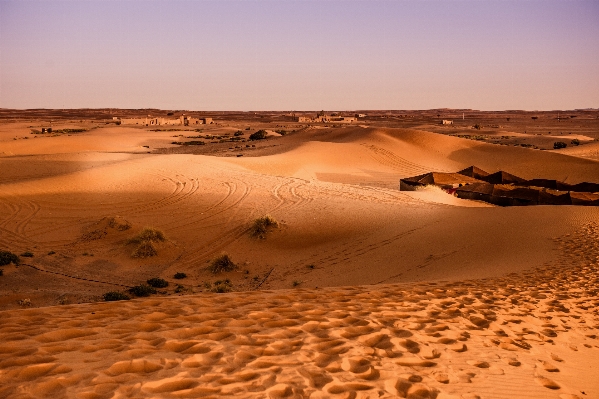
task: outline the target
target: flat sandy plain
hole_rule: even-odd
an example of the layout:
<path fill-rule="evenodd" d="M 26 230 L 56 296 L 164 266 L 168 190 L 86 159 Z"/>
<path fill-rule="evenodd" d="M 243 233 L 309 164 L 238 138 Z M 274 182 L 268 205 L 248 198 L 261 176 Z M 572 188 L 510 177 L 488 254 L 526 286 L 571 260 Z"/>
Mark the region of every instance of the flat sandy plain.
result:
<path fill-rule="evenodd" d="M 548 113 L 455 111 L 451 110 L 372 112 L 355 125 L 293 123 L 279 113 L 205 113 L 216 121 L 208 126 L 154 128 L 114 125 L 111 116 L 142 115 L 148 110 L 0 111 L 0 249 L 34 255 L 21 258 L 21 266 L 5 265 L 0 280 L 0 398 L 51 397 L 98 398 L 152 397 L 513 398 L 599 398 L 599 208 L 564 206 L 499 207 L 455 198 L 436 189 L 400 193 L 398 179 L 431 171 L 454 172 L 473 164 L 491 173 L 501 169 L 525 178 L 559 179 L 568 183 L 599 182 L 599 111 L 565 111 Z M 153 277 L 165 278 L 171 284 L 152 297 L 104 303 L 101 296 L 108 291 L 124 291 Z M 158 256 L 141 259 L 130 256 L 135 247 L 127 241 L 146 226 L 163 230 L 168 240 L 157 244 Z M 253 221 L 267 213 L 280 222 L 260 240 L 248 234 Z M 211 260 L 226 251 L 238 266 L 234 271 L 214 274 L 208 269 Z M 81 133 L 31 134 L 31 130 L 50 126 L 54 129 L 88 129 Z M 229 279 L 232 293 L 214 294 L 215 281 Z M 271 132 L 268 139 L 251 143 L 246 138 L 260 128 Z M 207 141 L 202 147 L 170 144 L 192 140 Z M 244 133 L 238 142 L 223 141 L 237 131 Z M 566 149 L 552 151 L 554 141 L 569 143 Z M 454 126 L 440 126 L 440 119 L 453 119 Z M 131 226 L 127 231 L 114 228 L 123 222 Z M 174 280 L 176 272 L 186 273 L 187 279 Z M 154 116 L 166 116 L 166 111 L 152 110 Z"/>

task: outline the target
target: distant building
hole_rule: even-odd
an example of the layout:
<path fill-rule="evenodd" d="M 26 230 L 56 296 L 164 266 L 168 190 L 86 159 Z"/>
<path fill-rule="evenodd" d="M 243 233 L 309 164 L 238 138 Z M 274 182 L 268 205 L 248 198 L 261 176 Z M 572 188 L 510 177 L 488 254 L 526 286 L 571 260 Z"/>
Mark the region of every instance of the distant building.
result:
<path fill-rule="evenodd" d="M 441 124 L 444 125 L 453 125 L 453 120 L 442 120 Z"/>
<path fill-rule="evenodd" d="M 295 122 L 310 122 L 312 119 L 310 117 L 302 116 L 294 116 L 292 117 Z"/>
<path fill-rule="evenodd" d="M 178 118 L 173 119 L 157 117 L 153 117 L 149 116 L 145 118 L 112 118 L 119 120 L 121 124 L 126 125 L 156 126 L 163 125 L 181 125 L 185 126 L 205 124 L 212 124 L 213 122 L 212 118 L 194 118 L 183 115 Z"/>
<path fill-rule="evenodd" d="M 320 114 L 313 118 L 306 116 L 292 116 L 293 121 L 298 122 L 302 122 L 325 123 L 332 122 L 347 123 L 352 123 L 358 120 L 356 117 L 341 116 L 337 116 L 322 114 Z"/>

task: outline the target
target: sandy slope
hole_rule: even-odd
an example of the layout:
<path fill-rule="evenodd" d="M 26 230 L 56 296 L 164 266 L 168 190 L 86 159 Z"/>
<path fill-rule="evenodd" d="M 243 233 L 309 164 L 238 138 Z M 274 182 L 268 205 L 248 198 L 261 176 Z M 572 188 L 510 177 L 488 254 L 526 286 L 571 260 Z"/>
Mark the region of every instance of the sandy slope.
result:
<path fill-rule="evenodd" d="M 123 290 L 158 275 L 172 282 L 164 294 L 173 295 L 175 282 L 197 296 L 162 297 L 115 304 L 74 305 L 2 312 L 0 328 L 0 393 L 10 397 L 176 397 L 221 396 L 405 397 L 554 397 L 599 397 L 596 373 L 597 295 L 596 291 L 598 210 L 594 207 L 550 206 L 503 208 L 458 199 L 433 189 L 407 193 L 397 191 L 398 179 L 430 171 L 455 171 L 474 164 L 490 172 L 502 169 L 526 178 L 553 178 L 570 182 L 597 181 L 599 162 L 582 157 L 488 144 L 415 130 L 351 128 L 305 130 L 273 140 L 263 156 L 226 157 L 148 154 L 155 146 L 169 145 L 172 133 L 112 127 L 70 136 L 12 140 L 16 130 L 0 127 L 0 248 L 35 253 L 19 267 L 5 266 L 0 282 L 1 309 L 15 308 L 26 298 L 35 306 L 95 301 L 106 291 Z M 145 226 L 159 227 L 168 237 L 153 258 L 134 259 L 128 239 Z M 254 218 L 271 213 L 281 224 L 261 241 L 247 233 Z M 207 262 L 225 250 L 239 266 L 236 271 L 215 275 L 207 270 Z M 230 279 L 237 293 L 220 296 L 205 292 L 216 279 Z M 116 216 L 131 223 L 131 230 L 117 231 L 107 222 Z M 174 272 L 186 272 L 188 279 L 173 281 Z M 249 292 L 258 289 L 288 289 L 284 291 Z"/>
<path fill-rule="evenodd" d="M 540 176 L 577 182 L 599 177 L 599 162 L 551 153 L 498 146 L 424 132 L 401 129 L 369 129 L 359 128 L 311 129 L 278 139 L 277 154 L 262 157 L 222 158 L 188 155 L 155 155 L 125 151 L 150 139 L 167 141 L 172 133 L 123 128 L 121 140 L 118 128 L 96 129 L 76 137 L 49 137 L 25 140 L 31 153 L 46 152 L 45 141 L 77 139 L 79 153 L 68 147 L 58 154 L 1 157 L 0 164 L 4 169 L 0 199 L 0 245 L 15 252 L 32 251 L 36 256 L 27 262 L 38 269 L 6 267 L 1 303 L 9 307 L 26 297 L 36 305 L 90 300 L 111 289 L 138 284 L 156 275 L 167 279 L 180 270 L 191 277 L 184 283 L 193 292 L 203 291 L 205 283 L 219 278 L 206 270 L 206 262 L 226 250 L 241 267 L 229 276 L 237 290 L 251 289 L 270 272 L 262 288 L 288 288 L 298 282 L 307 287 L 490 277 L 538 266 L 553 258 L 551 237 L 569 233 L 598 216 L 595 208 L 565 207 L 498 208 L 454 198 L 434 190 L 410 193 L 397 191 L 398 178 L 434 170 L 454 171 L 474 163 L 492 172 L 500 167 L 528 178 L 539 177 L 530 170 L 541 170 Z M 125 242 L 145 225 L 163 229 L 170 241 L 161 245 L 158 257 L 141 260 L 130 258 L 133 248 Z M 282 225 L 264 240 L 251 239 L 247 232 L 254 218 L 271 213 Z M 100 226 L 104 220 L 118 215 L 133 224 L 131 231 L 119 232 Z M 100 145 L 112 148 L 110 152 L 99 152 Z"/>
<path fill-rule="evenodd" d="M 305 289 L 167 298 L 1 312 L 0 395 L 12 398 L 49 397 L 108 398 L 143 397 L 247 397 L 440 398 L 578 398 L 599 396 L 597 335 L 599 331 L 597 276 L 599 269 L 599 225 L 591 222 L 575 235 L 556 239 L 561 254 L 554 263 L 538 270 L 495 279 L 401 285 L 366 286 L 309 290 Z"/>

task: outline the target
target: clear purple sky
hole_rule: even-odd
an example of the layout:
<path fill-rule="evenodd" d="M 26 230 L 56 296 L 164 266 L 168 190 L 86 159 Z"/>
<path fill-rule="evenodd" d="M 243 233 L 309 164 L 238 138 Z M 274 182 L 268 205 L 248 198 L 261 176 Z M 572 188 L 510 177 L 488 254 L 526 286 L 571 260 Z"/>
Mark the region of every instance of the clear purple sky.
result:
<path fill-rule="evenodd" d="M 102 107 L 207 110 L 317 110 L 471 108 L 485 110 L 523 109 L 536 110 L 599 108 L 599 1 L 235 1 L 0 1 L 0 108 L 65 108 Z"/>

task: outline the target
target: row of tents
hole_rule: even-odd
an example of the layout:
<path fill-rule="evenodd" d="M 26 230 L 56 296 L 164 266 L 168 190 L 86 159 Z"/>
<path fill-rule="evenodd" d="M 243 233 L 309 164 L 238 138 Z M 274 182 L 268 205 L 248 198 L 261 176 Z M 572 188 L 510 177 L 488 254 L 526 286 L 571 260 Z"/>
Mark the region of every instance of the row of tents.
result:
<path fill-rule="evenodd" d="M 537 179 L 527 180 L 503 171 L 490 174 L 475 166 L 471 166 L 456 173 L 446 173 L 432 172 L 421 175 L 400 180 L 400 191 L 413 191 L 428 185 L 434 185 L 460 198 L 483 201 L 502 206 L 543 205 L 576 205 L 599 206 L 599 184 L 585 182 L 574 185 L 551 179 Z"/>

